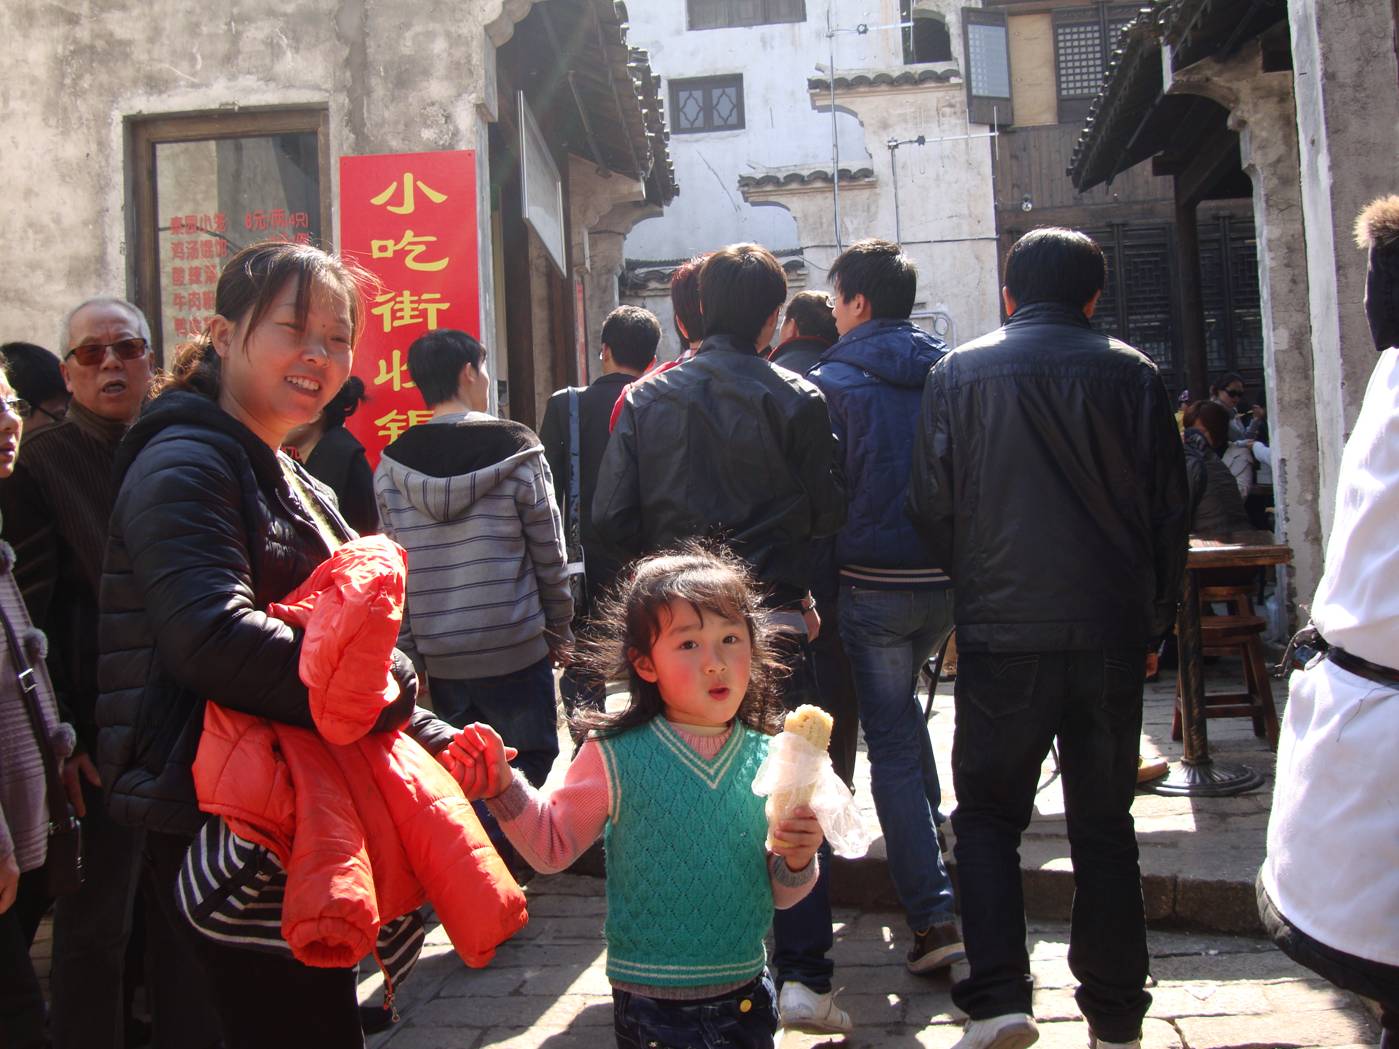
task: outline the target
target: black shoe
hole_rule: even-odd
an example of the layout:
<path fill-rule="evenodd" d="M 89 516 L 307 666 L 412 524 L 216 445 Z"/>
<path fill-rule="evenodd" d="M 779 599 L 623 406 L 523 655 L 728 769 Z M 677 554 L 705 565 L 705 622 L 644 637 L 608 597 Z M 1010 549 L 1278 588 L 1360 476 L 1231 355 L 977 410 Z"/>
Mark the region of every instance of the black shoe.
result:
<path fill-rule="evenodd" d="M 911 973 L 925 973 L 946 967 L 965 958 L 965 951 L 960 933 L 955 923 L 949 921 L 915 933 L 913 945 L 906 954 L 906 966 Z"/>
<path fill-rule="evenodd" d="M 360 1005 L 359 1014 L 361 1027 L 363 1034 L 375 1034 L 386 1030 L 395 1023 L 393 1010 L 385 1006 L 379 1005 Z"/>

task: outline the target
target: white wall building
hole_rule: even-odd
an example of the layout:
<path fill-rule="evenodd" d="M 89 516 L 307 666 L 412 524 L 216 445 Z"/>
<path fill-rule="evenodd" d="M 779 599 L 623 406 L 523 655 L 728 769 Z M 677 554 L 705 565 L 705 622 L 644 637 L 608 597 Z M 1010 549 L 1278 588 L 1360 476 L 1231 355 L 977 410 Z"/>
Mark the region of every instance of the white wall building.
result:
<path fill-rule="evenodd" d="M 825 270 L 841 247 L 868 235 L 899 240 L 919 264 L 920 279 L 915 315 L 939 313 L 922 321 L 959 340 L 991 330 L 999 321 L 991 128 L 968 120 L 959 0 L 891 0 L 650 0 L 630 6 L 630 39 L 649 52 L 652 67 L 663 80 L 672 155 L 682 194 L 661 216 L 639 222 L 626 238 L 623 298 L 656 311 L 667 327 L 661 355 L 672 357 L 678 348 L 669 327 L 668 276 L 676 261 L 739 240 L 763 242 L 784 260 L 792 287 L 826 288 Z M 838 152 L 840 236 L 836 236 L 836 194 L 831 171 Z M 831 118 L 831 67 L 835 72 L 835 120 Z M 917 25 L 917 44 L 901 22 Z"/>

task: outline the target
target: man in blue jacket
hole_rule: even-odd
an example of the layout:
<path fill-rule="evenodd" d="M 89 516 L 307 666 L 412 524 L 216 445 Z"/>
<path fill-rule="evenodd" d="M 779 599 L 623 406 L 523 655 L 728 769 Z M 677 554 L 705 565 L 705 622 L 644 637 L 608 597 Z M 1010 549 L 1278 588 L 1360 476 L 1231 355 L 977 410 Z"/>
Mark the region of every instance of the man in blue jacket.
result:
<path fill-rule="evenodd" d="M 955 919 L 953 891 L 940 854 L 935 821 L 940 794 L 929 734 L 915 693 L 919 669 L 953 629 L 951 580 L 931 558 L 905 512 L 913 443 L 926 375 L 945 352 L 943 343 L 909 321 L 918 279 L 913 261 L 894 243 L 872 239 L 855 243 L 836 260 L 830 271 L 834 317 L 840 336 L 807 375 L 825 394 L 833 428 L 840 444 L 850 497 L 847 521 L 834 542 L 839 575 L 839 631 L 853 671 L 861 723 L 869 752 L 872 792 L 886 842 L 889 869 L 914 937 L 905 961 L 910 972 L 922 973 L 944 968 L 965 955 Z"/>

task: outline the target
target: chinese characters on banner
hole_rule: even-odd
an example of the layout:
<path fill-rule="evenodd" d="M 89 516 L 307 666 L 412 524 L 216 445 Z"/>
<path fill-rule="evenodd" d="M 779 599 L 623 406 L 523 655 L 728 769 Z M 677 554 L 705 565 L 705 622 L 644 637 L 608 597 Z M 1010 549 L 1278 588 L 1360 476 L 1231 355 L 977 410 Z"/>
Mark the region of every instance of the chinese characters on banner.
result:
<path fill-rule="evenodd" d="M 455 328 L 479 337 L 478 220 L 476 202 L 474 150 L 449 152 L 342 157 L 340 162 L 341 252 L 375 274 L 383 286 L 370 292 L 364 331 L 356 349 L 353 372 L 363 380 L 370 400 L 345 422 L 348 429 L 363 443 L 372 467 L 384 446 L 431 415 L 407 373 L 407 349 L 418 336 L 442 328 Z"/>

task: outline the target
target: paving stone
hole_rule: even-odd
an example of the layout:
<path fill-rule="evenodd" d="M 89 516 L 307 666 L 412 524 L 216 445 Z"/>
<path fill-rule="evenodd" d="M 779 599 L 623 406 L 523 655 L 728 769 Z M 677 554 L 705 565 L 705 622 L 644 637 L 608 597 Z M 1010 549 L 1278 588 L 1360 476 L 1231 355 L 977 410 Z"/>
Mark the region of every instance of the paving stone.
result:
<path fill-rule="evenodd" d="M 1378 1039 L 1378 1030 L 1371 1017 L 1357 1009 L 1298 1012 L 1287 1011 L 1245 1016 L 1200 1016 L 1179 1018 L 1177 1023 L 1186 1044 L 1192 1049 L 1284 1049 L 1288 1047 L 1331 1046 L 1353 1043 L 1372 1043 Z"/>

